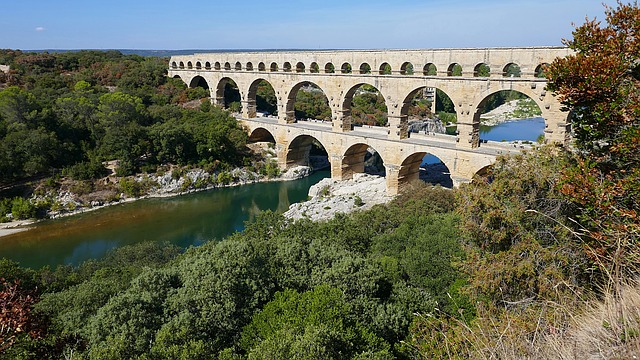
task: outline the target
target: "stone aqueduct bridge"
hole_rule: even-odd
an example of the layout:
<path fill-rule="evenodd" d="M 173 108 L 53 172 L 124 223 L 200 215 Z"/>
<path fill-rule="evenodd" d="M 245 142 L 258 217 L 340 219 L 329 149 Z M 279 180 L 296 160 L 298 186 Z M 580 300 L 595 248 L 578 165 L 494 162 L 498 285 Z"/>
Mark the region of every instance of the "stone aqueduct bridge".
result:
<path fill-rule="evenodd" d="M 168 76 L 180 78 L 191 87 L 206 86 L 215 104 L 224 105 L 224 90 L 227 83 L 234 82 L 239 89 L 242 105 L 242 119 L 250 134 L 250 139 L 257 141 L 271 140 L 276 142 L 280 165 L 284 168 L 307 160 L 313 137 L 320 142 L 329 154 L 332 178 L 346 179 L 364 170 L 364 156 L 368 147 L 374 148 L 383 159 L 387 173 L 387 190 L 396 194 L 404 184 L 418 177 L 422 157 L 428 153 L 435 155 L 449 168 L 454 184 L 470 180 L 476 173 L 491 164 L 496 155 L 516 150 L 499 143 L 481 142 L 479 138 L 480 110 L 491 95 L 502 90 L 515 90 L 525 94 L 537 103 L 545 120 L 545 141 L 565 143 L 569 137 L 567 113 L 561 111 L 561 105 L 554 96 L 545 90 L 546 80 L 540 76 L 544 65 L 571 53 L 570 49 L 558 47 L 529 47 L 523 48 L 445 49 L 421 50 L 307 51 L 200 53 L 186 56 L 172 56 Z M 414 96 L 426 88 L 437 88 L 445 92 L 453 102 L 457 114 L 458 136 L 408 134 L 408 109 Z M 372 128 L 354 127 L 350 121 L 351 102 L 357 88 L 367 83 L 378 89 L 384 98 L 388 109 L 388 128 Z M 310 82 L 325 91 L 332 114 L 331 125 L 304 121 L 296 123 L 294 107 L 297 92 Z M 277 101 L 278 118 L 256 117 L 256 91 L 261 80 L 267 81 L 274 89 Z M 520 77 L 507 76 L 507 70 L 516 64 L 520 70 Z M 489 68 L 489 77 L 477 76 L 481 67 Z M 456 68 L 462 69 L 461 76 L 453 76 Z"/>

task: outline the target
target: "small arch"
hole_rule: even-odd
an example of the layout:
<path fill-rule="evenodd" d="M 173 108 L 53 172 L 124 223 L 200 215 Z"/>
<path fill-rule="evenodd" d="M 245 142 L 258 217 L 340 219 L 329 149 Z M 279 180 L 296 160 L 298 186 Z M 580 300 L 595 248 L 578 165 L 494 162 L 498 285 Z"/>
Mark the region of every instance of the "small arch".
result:
<path fill-rule="evenodd" d="M 266 67 L 264 62 L 259 62 L 258 67 L 258 71 L 264 72 L 265 70 L 266 72 Z"/>
<path fill-rule="evenodd" d="M 276 143 L 275 138 L 271 132 L 264 128 L 260 127 L 254 129 L 249 136 L 247 142 L 250 143 L 271 143 L 275 144 Z"/>
<path fill-rule="evenodd" d="M 431 63 L 427 63 L 423 68 L 423 75 L 428 76 L 436 76 L 437 74 L 437 68 L 435 64 Z"/>
<path fill-rule="evenodd" d="M 228 71 L 231 70 L 231 66 L 229 62 L 226 62 L 224 66 L 224 69 Z"/>
<path fill-rule="evenodd" d="M 503 72 L 503 76 L 506 77 L 521 77 L 521 71 L 520 66 L 514 63 L 509 63 L 504 67 Z"/>
<path fill-rule="evenodd" d="M 400 73 L 403 75 L 413 75 L 414 73 L 414 71 L 413 64 L 409 62 L 406 62 L 401 65 Z"/>
<path fill-rule="evenodd" d="M 180 69 L 184 69 L 185 67 L 184 62 L 180 61 L 179 66 Z"/>
<path fill-rule="evenodd" d="M 447 72 L 447 76 L 462 76 L 462 67 L 460 64 L 456 63 L 452 63 L 448 68 Z"/>
<path fill-rule="evenodd" d="M 546 68 L 550 65 L 547 63 L 542 63 L 537 66 L 535 70 L 534 75 L 537 78 L 545 78 L 546 76 Z"/>
<path fill-rule="evenodd" d="M 207 70 L 211 70 L 211 64 L 210 62 L 206 62 L 205 65 L 205 69 Z"/>
<path fill-rule="evenodd" d="M 319 73 L 319 66 L 316 62 L 312 62 L 310 66 L 310 72 L 313 73 Z"/>
<path fill-rule="evenodd" d="M 220 62 L 215 62 L 214 67 L 215 70 L 221 70 L 221 66 Z"/>
<path fill-rule="evenodd" d="M 285 62 L 283 65 L 283 71 L 287 72 L 291 72 L 292 68 L 291 64 L 289 62 Z"/>
<path fill-rule="evenodd" d="M 391 75 L 392 71 L 391 65 L 385 62 L 380 66 L 379 70 L 379 74 L 382 75 Z"/>
<path fill-rule="evenodd" d="M 235 63 L 235 70 L 240 71 L 238 70 L 242 70 L 242 65 L 239 61 Z"/>
<path fill-rule="evenodd" d="M 192 69 L 193 67 L 192 62 L 190 61 L 187 62 L 187 67 L 188 69 Z"/>
<path fill-rule="evenodd" d="M 305 71 L 305 67 L 304 63 L 300 62 L 299 61 L 296 65 L 296 72 L 299 73 L 304 73 Z"/>
<path fill-rule="evenodd" d="M 270 66 L 270 71 L 272 72 L 276 72 L 278 71 L 278 67 L 277 63 L 273 62 L 272 62 Z"/>
<path fill-rule="evenodd" d="M 177 68 L 177 64 L 174 60 L 171 65 L 172 68 L 175 69 Z"/>
<path fill-rule="evenodd" d="M 246 71 L 253 71 L 253 66 L 252 62 L 247 62 L 246 65 Z"/>
<path fill-rule="evenodd" d="M 330 62 L 325 65 L 325 73 L 335 73 L 335 66 Z"/>
<path fill-rule="evenodd" d="M 202 68 L 201 64 L 202 63 L 198 61 L 197 63 L 196 61 L 196 66 L 195 64 L 196 69 L 200 69 Z"/>
<path fill-rule="evenodd" d="M 346 62 L 342 64 L 341 69 L 341 73 L 345 74 L 352 73 L 352 68 L 350 64 Z"/>
<path fill-rule="evenodd" d="M 371 66 L 367 63 L 362 63 L 360 66 L 359 70 L 360 74 L 371 74 Z"/>
<path fill-rule="evenodd" d="M 474 77 L 489 77 L 490 75 L 490 68 L 487 64 L 483 63 L 478 63 L 474 68 Z"/>

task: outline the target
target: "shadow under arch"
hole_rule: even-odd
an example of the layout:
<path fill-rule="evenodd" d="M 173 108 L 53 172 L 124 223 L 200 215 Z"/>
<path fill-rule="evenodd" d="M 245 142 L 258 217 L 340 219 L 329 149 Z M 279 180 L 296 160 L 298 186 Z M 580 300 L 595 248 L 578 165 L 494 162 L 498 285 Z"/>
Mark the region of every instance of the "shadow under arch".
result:
<path fill-rule="evenodd" d="M 398 187 L 401 188 L 411 183 L 420 180 L 435 185 L 439 185 L 448 188 L 453 188 L 453 181 L 451 177 L 449 168 L 442 160 L 432 153 L 424 152 L 416 152 L 405 158 L 401 164 L 398 175 Z"/>
<path fill-rule="evenodd" d="M 480 143 L 491 141 L 509 142 L 514 141 L 534 142 L 543 139 L 546 126 L 546 119 L 544 119 L 543 105 L 534 93 L 529 92 L 526 88 L 516 90 L 497 90 L 485 95 L 477 105 L 473 123 L 474 131 L 478 130 Z"/>
<path fill-rule="evenodd" d="M 315 83 L 307 81 L 303 81 L 296 84 L 291 88 L 287 97 L 286 110 L 286 116 L 288 120 L 302 121 L 306 120 L 331 121 L 331 112 L 327 95 L 323 89 Z"/>
<path fill-rule="evenodd" d="M 345 94 L 341 104 L 343 114 L 347 121 L 355 126 L 386 126 L 388 123 L 388 110 L 384 96 L 376 86 L 368 83 L 359 83 L 352 86 Z"/>
<path fill-rule="evenodd" d="M 353 179 L 353 174 L 362 173 L 381 176 L 385 177 L 386 173 L 384 165 L 384 161 L 378 152 L 367 144 L 362 143 L 358 143 L 350 146 L 344 153 L 341 163 L 341 176 L 343 180 Z"/>
<path fill-rule="evenodd" d="M 218 83 L 216 90 L 216 104 L 224 108 L 228 108 L 233 111 L 241 111 L 241 105 L 240 101 L 241 97 L 237 84 L 234 80 L 229 77 L 223 77 Z"/>
<path fill-rule="evenodd" d="M 310 166 L 315 169 L 325 167 L 328 162 L 328 154 L 324 145 L 319 140 L 312 136 L 308 135 L 300 135 L 295 138 L 287 145 L 285 167 L 287 169 L 296 166 Z M 316 163 L 321 164 L 323 165 L 316 165 Z"/>
<path fill-rule="evenodd" d="M 265 115 L 277 115 L 277 99 L 275 91 L 271 83 L 267 80 L 263 78 L 258 78 L 251 83 L 247 92 L 247 98 L 248 106 L 257 112 L 260 112 Z"/>
<path fill-rule="evenodd" d="M 201 87 L 207 90 L 209 90 L 209 85 L 205 78 L 201 76 L 197 75 L 192 78 L 189 84 L 189 88 L 192 88 Z"/>
<path fill-rule="evenodd" d="M 272 133 L 268 130 L 262 127 L 260 127 L 253 129 L 250 134 L 247 141 L 249 143 L 271 143 L 275 144 L 276 142 L 275 138 Z"/>

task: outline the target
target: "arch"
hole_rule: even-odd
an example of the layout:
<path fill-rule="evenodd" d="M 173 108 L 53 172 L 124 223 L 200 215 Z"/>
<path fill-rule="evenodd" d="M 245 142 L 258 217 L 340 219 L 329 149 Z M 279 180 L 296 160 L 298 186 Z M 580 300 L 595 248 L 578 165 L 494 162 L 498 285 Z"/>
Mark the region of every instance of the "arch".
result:
<path fill-rule="evenodd" d="M 283 71 L 287 72 L 291 72 L 292 71 L 292 67 L 290 63 L 289 62 L 285 62 L 283 65 Z"/>
<path fill-rule="evenodd" d="M 325 69 L 325 73 L 335 73 L 335 66 L 333 65 L 334 64 L 330 62 L 326 64 L 324 68 Z"/>
<path fill-rule="evenodd" d="M 345 117 L 349 117 L 349 121 L 355 124 L 374 126 L 383 126 L 387 124 L 388 120 L 388 111 L 385 99 L 381 92 L 373 84 L 363 83 L 359 83 L 354 85 L 346 92 L 342 101 L 342 110 Z M 354 102 L 357 103 L 354 108 Z M 357 101 L 353 100 L 358 97 Z M 358 106 L 362 104 L 366 106 Z"/>
<path fill-rule="evenodd" d="M 453 64 L 450 64 L 447 70 L 447 76 L 462 76 L 462 67 L 460 64 L 456 63 L 451 63 Z"/>
<path fill-rule="evenodd" d="M 278 70 L 278 66 L 276 62 L 272 62 L 270 66 L 270 71 L 273 72 L 277 72 Z"/>
<path fill-rule="evenodd" d="M 405 62 L 401 65 L 400 72 L 403 75 L 413 75 L 414 73 L 414 71 L 413 64 L 409 62 Z"/>
<path fill-rule="evenodd" d="M 187 62 L 187 67 L 188 69 L 192 69 L 193 67 L 192 62 L 190 61 Z"/>
<path fill-rule="evenodd" d="M 428 76 L 437 76 L 437 68 L 435 64 L 432 63 L 428 63 L 424 65 L 423 70 L 423 75 Z"/>
<path fill-rule="evenodd" d="M 211 64 L 210 62 L 206 62 L 205 65 L 205 69 L 207 70 L 211 70 Z"/>
<path fill-rule="evenodd" d="M 489 179 L 491 173 L 492 167 L 493 169 L 493 164 L 491 164 L 483 167 L 476 171 L 474 175 L 473 174 L 473 179 L 481 178 L 485 178 Z"/>
<path fill-rule="evenodd" d="M 342 175 L 340 175 L 343 180 L 352 179 L 354 174 L 359 173 L 365 173 L 383 176 L 385 175 L 384 161 L 378 152 L 367 144 L 363 143 L 357 143 L 350 146 L 345 152 L 342 157 L 340 169 Z"/>
<path fill-rule="evenodd" d="M 392 69 L 389 63 L 385 62 L 380 65 L 379 72 L 380 75 L 391 75 L 392 71 Z"/>
<path fill-rule="evenodd" d="M 221 70 L 221 66 L 220 62 L 215 62 L 214 67 L 215 70 Z"/>
<path fill-rule="evenodd" d="M 328 98 L 323 89 L 316 84 L 308 81 L 304 81 L 298 83 L 292 87 L 288 94 L 286 106 L 287 118 L 299 120 L 310 119 L 325 121 L 326 120 L 331 120 L 331 110 L 329 106 Z M 299 104 L 297 104 L 297 100 L 301 100 L 304 96 L 304 101 Z M 297 105 L 308 105 L 303 107 Z"/>
<path fill-rule="evenodd" d="M 201 62 L 199 61 L 195 63 L 197 64 L 195 65 L 196 69 L 201 69 L 202 67 Z"/>
<path fill-rule="evenodd" d="M 177 68 L 177 64 L 174 60 L 171 65 L 172 68 L 175 69 Z"/>
<path fill-rule="evenodd" d="M 258 143 L 262 142 L 275 143 L 275 138 L 272 133 L 268 130 L 262 127 L 258 127 L 258 128 L 252 130 L 248 138 L 247 142 L 250 143 Z"/>
<path fill-rule="evenodd" d="M 201 87 L 208 90 L 210 88 L 209 87 L 208 83 L 204 77 L 200 76 L 196 76 L 191 79 L 191 80 L 189 84 L 189 88 L 192 88 Z"/>
<path fill-rule="evenodd" d="M 264 62 L 259 62 L 258 67 L 258 71 L 264 72 L 265 70 L 266 72 L 266 67 Z"/>
<path fill-rule="evenodd" d="M 300 135 L 295 138 L 287 145 L 285 165 L 286 169 L 296 165 L 308 166 L 310 163 L 310 154 L 315 153 L 326 154 L 326 147 L 319 140 L 312 136 L 308 135 Z M 312 148 L 316 148 L 315 152 Z"/>
<path fill-rule="evenodd" d="M 478 63 L 474 68 L 474 77 L 489 77 L 490 75 L 490 67 L 485 63 Z"/>
<path fill-rule="evenodd" d="M 341 69 L 341 73 L 345 74 L 349 74 L 352 73 L 352 69 L 351 65 L 347 62 L 346 62 L 342 64 Z"/>
<path fill-rule="evenodd" d="M 371 66 L 367 63 L 365 62 L 360 65 L 359 72 L 361 74 L 371 74 Z"/>
<path fill-rule="evenodd" d="M 481 141 L 515 141 L 520 140 L 533 142 L 537 141 L 540 136 L 544 135 L 545 123 L 542 110 L 545 107 L 538 97 L 531 91 L 529 87 L 525 86 L 517 90 L 496 90 L 486 95 L 478 104 L 474 118 L 474 129 L 477 125 Z M 509 103 L 516 108 L 506 115 L 512 115 L 512 119 L 521 119 L 525 118 L 531 120 L 524 122 L 512 121 L 501 123 L 511 118 L 498 118 L 486 116 L 487 113 L 492 114 L 491 111 L 506 103 Z M 484 125 L 489 121 L 495 123 L 497 119 L 497 126 L 489 127 Z"/>
<path fill-rule="evenodd" d="M 550 65 L 547 63 L 540 63 L 535 69 L 534 76 L 537 78 L 545 78 L 546 76 L 546 68 Z"/>
<path fill-rule="evenodd" d="M 254 106 L 256 111 L 262 112 L 264 115 L 277 114 L 277 99 L 275 91 L 271 83 L 263 78 L 260 78 L 253 81 L 249 87 L 247 94 L 247 101 L 250 106 Z"/>
<path fill-rule="evenodd" d="M 319 66 L 316 62 L 312 62 L 310 66 L 310 72 L 313 73 L 319 73 Z"/>
<path fill-rule="evenodd" d="M 435 113 L 436 93 L 436 88 L 423 86 L 412 90 L 404 99 L 400 113 L 404 117 L 412 117 L 420 119 L 430 118 Z"/>
<path fill-rule="evenodd" d="M 226 62 L 224 65 L 224 70 L 228 70 L 227 71 L 231 70 L 231 66 L 229 62 Z"/>
<path fill-rule="evenodd" d="M 246 65 L 246 71 L 253 71 L 253 66 L 252 62 L 247 62 Z"/>
<path fill-rule="evenodd" d="M 299 61 L 296 65 L 296 72 L 299 73 L 304 73 L 305 71 L 305 67 L 304 63 L 300 62 Z"/>
<path fill-rule="evenodd" d="M 235 64 L 234 69 L 240 71 L 238 70 L 242 70 L 242 65 L 238 60 Z"/>
<path fill-rule="evenodd" d="M 184 62 L 180 61 L 179 66 L 180 69 L 184 69 L 185 67 Z"/>
<path fill-rule="evenodd" d="M 521 77 L 521 70 L 519 65 L 514 63 L 508 63 L 503 69 L 503 76 L 506 77 Z"/>
<path fill-rule="evenodd" d="M 241 99 L 239 90 L 236 82 L 232 79 L 228 77 L 223 77 L 218 83 L 216 87 L 216 104 L 229 109 L 233 111 L 240 111 L 241 107 L 240 99 Z M 233 104 L 237 102 L 237 105 Z"/>
<path fill-rule="evenodd" d="M 439 158 L 433 154 L 425 152 L 416 152 L 406 157 L 401 164 L 398 173 L 398 186 L 400 190 L 413 182 L 420 180 L 430 183 L 434 185 L 439 184 L 444 187 L 453 188 L 453 181 L 450 174 L 449 167 Z"/>

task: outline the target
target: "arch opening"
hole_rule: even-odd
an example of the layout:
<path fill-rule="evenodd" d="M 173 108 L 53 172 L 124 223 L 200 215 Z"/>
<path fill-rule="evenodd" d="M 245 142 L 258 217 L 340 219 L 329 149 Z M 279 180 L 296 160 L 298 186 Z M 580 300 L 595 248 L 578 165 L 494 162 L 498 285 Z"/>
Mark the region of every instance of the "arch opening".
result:
<path fill-rule="evenodd" d="M 266 72 L 266 67 L 264 62 L 259 62 L 258 67 L 258 71 L 264 72 L 265 70 Z"/>
<path fill-rule="evenodd" d="M 246 71 L 253 71 L 253 66 L 252 62 L 247 62 L 246 65 Z"/>
<path fill-rule="evenodd" d="M 190 61 L 187 62 L 187 67 L 188 69 L 192 69 L 193 67 L 192 62 Z"/>
<path fill-rule="evenodd" d="M 432 63 L 427 63 L 423 68 L 423 75 L 428 76 L 437 76 L 437 67 Z"/>
<path fill-rule="evenodd" d="M 325 168 L 329 166 L 328 154 L 323 144 L 313 136 L 307 135 L 299 135 L 289 143 L 287 149 L 285 166 L 287 169 L 298 166 L 310 166 L 314 170 Z"/>
<path fill-rule="evenodd" d="M 301 82 L 293 87 L 289 94 L 287 106 L 287 110 L 288 116 L 292 116 L 298 121 L 317 121 L 322 122 L 327 121 L 331 121 L 331 111 L 327 97 L 323 90 L 317 85 L 311 82 Z"/>
<path fill-rule="evenodd" d="M 211 70 L 212 67 L 210 62 L 206 62 L 205 65 L 205 69 L 207 70 Z"/>
<path fill-rule="evenodd" d="M 545 73 L 546 67 L 550 64 L 544 63 L 542 63 L 537 66 L 535 70 L 534 75 L 537 78 L 545 78 L 546 76 L 546 71 Z"/>
<path fill-rule="evenodd" d="M 273 116 L 277 116 L 277 100 L 275 91 L 272 85 L 267 81 L 263 79 L 257 79 L 250 85 L 248 93 L 248 102 L 251 104 L 255 104 L 257 117 Z"/>
<path fill-rule="evenodd" d="M 414 71 L 413 64 L 409 62 L 402 63 L 400 71 L 401 75 L 413 75 L 414 73 Z"/>
<path fill-rule="evenodd" d="M 174 60 L 171 65 L 172 68 L 175 69 L 178 67 L 176 62 Z"/>
<path fill-rule="evenodd" d="M 296 65 L 296 72 L 299 73 L 304 73 L 305 71 L 305 67 L 304 63 L 300 62 L 299 61 Z"/>
<path fill-rule="evenodd" d="M 326 64 L 324 70 L 325 68 L 325 73 L 335 73 L 335 66 L 333 65 L 334 64 L 329 62 L 329 63 Z"/>
<path fill-rule="evenodd" d="M 190 81 L 189 86 L 189 88 L 194 88 L 199 87 L 208 90 L 209 88 L 209 86 L 206 80 L 201 76 L 196 76 Z"/>
<path fill-rule="evenodd" d="M 278 67 L 277 63 L 273 62 L 272 62 L 270 66 L 270 71 L 272 72 L 276 72 L 278 71 Z"/>
<path fill-rule="evenodd" d="M 345 62 L 345 63 L 342 64 L 341 69 L 341 73 L 345 74 L 349 74 L 352 73 L 352 68 L 350 64 Z"/>
<path fill-rule="evenodd" d="M 242 109 L 240 92 L 236 83 L 231 78 L 225 77 L 219 81 L 216 91 L 216 103 L 222 107 L 230 111 L 235 113 L 239 113 Z"/>
<path fill-rule="evenodd" d="M 509 63 L 504 67 L 503 72 L 503 76 L 506 77 L 521 77 L 521 70 L 519 65 L 514 63 Z"/>
<path fill-rule="evenodd" d="M 220 62 L 215 62 L 214 67 L 215 70 L 221 70 L 221 66 Z"/>
<path fill-rule="evenodd" d="M 388 123 L 388 111 L 385 100 L 379 90 L 371 84 L 357 84 L 347 91 L 342 106 L 343 111 L 345 115 L 350 117 L 350 122 L 356 126 L 386 126 Z"/>
<path fill-rule="evenodd" d="M 390 64 L 386 63 L 381 64 L 380 68 L 379 69 L 379 74 L 382 75 L 391 75 L 392 71 Z"/>
<path fill-rule="evenodd" d="M 424 86 L 411 91 L 404 100 L 401 110 L 401 115 L 407 117 L 408 123 L 408 132 L 428 135 L 447 134 L 447 122 L 451 122 L 451 112 L 455 118 L 455 110 L 449 97 L 445 94 L 438 96 L 439 91 L 437 88 Z M 440 115 L 436 109 L 439 105 Z M 446 103 L 446 110 L 449 113 L 443 111 Z"/>
<path fill-rule="evenodd" d="M 416 181 L 422 181 L 434 185 L 439 185 L 448 188 L 453 188 L 453 182 L 449 169 L 440 158 L 430 153 L 424 152 L 416 152 L 405 158 L 400 167 L 398 175 L 398 187 L 401 189 Z"/>
<path fill-rule="evenodd" d="M 460 64 L 456 63 L 452 63 L 448 68 L 447 72 L 447 76 L 462 76 L 462 67 Z"/>
<path fill-rule="evenodd" d="M 515 90 L 501 90 L 488 95 L 479 103 L 473 125 L 478 127 L 481 143 L 489 141 L 508 142 L 517 147 L 522 147 L 530 145 L 536 142 L 543 143 L 545 124 L 540 107 L 533 98 L 526 94 Z"/>
<path fill-rule="evenodd" d="M 310 72 L 313 73 L 319 73 L 319 66 L 316 62 L 312 62 L 310 66 Z"/>
<path fill-rule="evenodd" d="M 360 65 L 359 72 L 361 74 L 371 74 L 371 67 L 368 63 L 364 63 Z"/>
<path fill-rule="evenodd" d="M 185 67 L 184 62 L 181 61 L 179 64 L 179 68 L 182 69 L 186 68 Z"/>
<path fill-rule="evenodd" d="M 349 147 L 342 157 L 341 166 L 341 177 L 343 180 L 352 179 L 354 174 L 358 174 L 361 173 L 378 176 L 385 177 L 386 173 L 383 160 L 377 151 L 368 145 L 363 143 L 358 143 Z"/>
<path fill-rule="evenodd" d="M 199 62 L 196 62 L 196 67 L 195 65 L 196 69 L 200 70 L 198 69 L 202 69 L 202 67 L 201 62 L 197 61 Z"/>
<path fill-rule="evenodd" d="M 235 63 L 235 70 L 239 71 L 242 70 L 242 65 L 239 61 Z"/>
<path fill-rule="evenodd" d="M 231 70 L 231 66 L 229 62 L 226 62 L 224 65 L 224 70 L 228 70 L 227 71 Z"/>
<path fill-rule="evenodd" d="M 275 138 L 271 133 L 271 132 L 264 128 L 260 127 L 259 127 L 255 129 L 254 129 L 249 136 L 247 142 L 250 143 L 269 143 L 274 144 L 276 143 Z"/>
<path fill-rule="evenodd" d="M 289 62 L 285 62 L 283 65 L 283 71 L 286 72 L 290 72 L 292 71 L 292 67 L 290 63 Z"/>
<path fill-rule="evenodd" d="M 474 77 L 489 77 L 490 75 L 490 68 L 487 64 L 483 63 L 478 63 L 474 68 Z"/>

